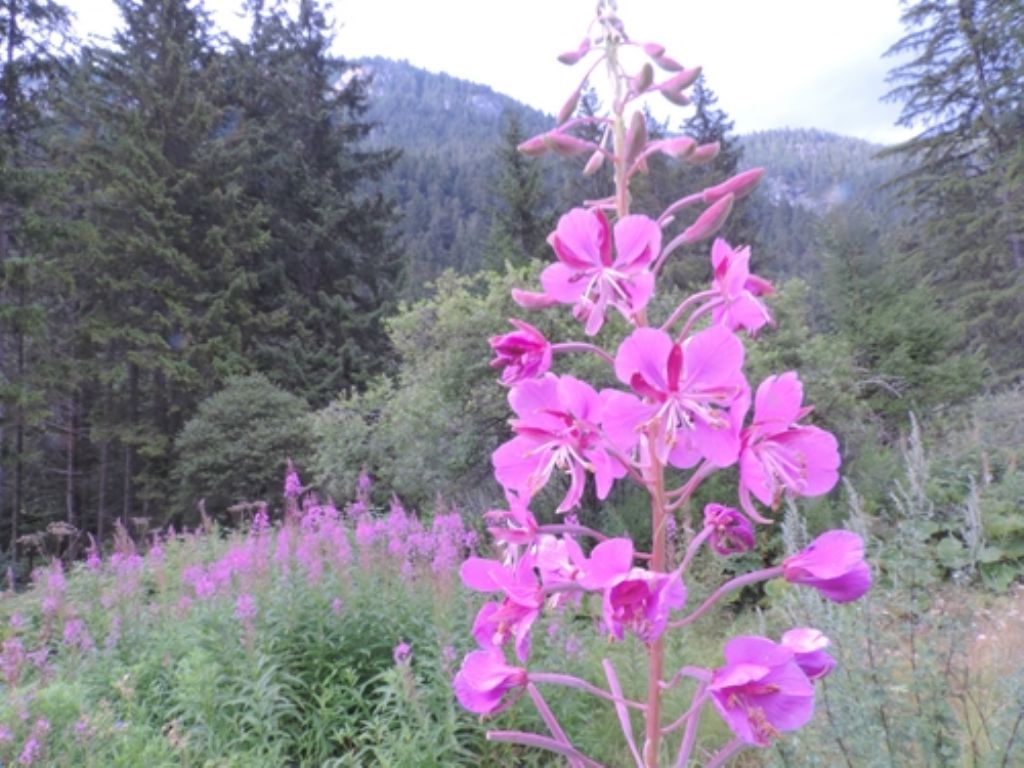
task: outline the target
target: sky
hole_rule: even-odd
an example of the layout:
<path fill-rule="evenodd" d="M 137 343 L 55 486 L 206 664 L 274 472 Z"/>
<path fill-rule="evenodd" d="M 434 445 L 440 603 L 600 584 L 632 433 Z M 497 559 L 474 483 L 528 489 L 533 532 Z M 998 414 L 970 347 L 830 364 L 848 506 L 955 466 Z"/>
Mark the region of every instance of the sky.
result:
<path fill-rule="evenodd" d="M 632 40 L 662 43 L 670 55 L 687 66 L 701 65 L 708 83 L 740 133 L 784 127 L 812 127 L 889 144 L 910 137 L 907 129 L 895 127 L 900 105 L 880 102 L 887 89 L 884 77 L 895 61 L 881 56 L 902 34 L 899 0 L 619 0 L 619 14 Z M 335 0 L 336 51 L 348 58 L 375 55 L 408 60 L 412 65 L 481 83 L 546 112 L 556 113 L 576 84 L 580 67 L 570 68 L 556 62 L 558 53 L 577 48 L 595 11 L 595 0 Z M 119 22 L 111 0 L 70 0 L 78 36 L 108 36 Z M 247 26 L 238 13 L 243 0 L 206 0 L 219 27 L 244 37 Z M 687 116 L 684 110 L 671 113 L 673 123 Z"/>

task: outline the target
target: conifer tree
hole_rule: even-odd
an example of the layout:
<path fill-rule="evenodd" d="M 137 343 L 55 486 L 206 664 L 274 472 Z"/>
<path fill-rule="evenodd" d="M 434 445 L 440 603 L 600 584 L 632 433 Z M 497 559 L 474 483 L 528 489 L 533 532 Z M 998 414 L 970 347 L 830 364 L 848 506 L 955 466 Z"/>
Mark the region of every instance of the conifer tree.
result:
<path fill-rule="evenodd" d="M 44 391 L 53 388 L 54 377 L 47 375 L 53 356 L 48 342 L 52 305 L 46 302 L 44 286 L 52 285 L 55 266 L 47 251 L 48 242 L 57 225 L 47 220 L 48 159 L 44 141 L 49 121 L 50 81 L 60 75 L 59 48 L 67 30 L 67 9 L 49 0 L 0 0 L 0 35 L 2 70 L 0 77 L 0 281 L 0 519 L 9 518 L 6 528 L 12 559 L 17 560 L 17 542 L 29 487 L 28 466 L 39 462 L 30 460 L 48 404 Z"/>
<path fill-rule="evenodd" d="M 267 255 L 256 274 L 253 309 L 264 326 L 253 353 L 260 369 L 277 383 L 320 406 L 345 389 L 361 385 L 386 364 L 390 353 L 382 322 L 396 293 L 401 257 L 390 234 L 394 220 L 393 206 L 372 188 L 393 163 L 396 153 L 361 148 L 372 126 L 364 121 L 368 83 L 357 67 L 331 54 L 331 24 L 315 0 L 301 0 L 293 17 L 282 3 L 266 11 L 261 3 L 252 4 L 253 23 L 250 41 L 238 54 L 242 128 L 250 161 L 244 182 L 247 195 L 265 210 Z"/>
<path fill-rule="evenodd" d="M 1024 3 L 1020 0 L 920 0 L 906 3 L 902 19 L 907 33 L 889 52 L 908 59 L 889 73 L 893 88 L 887 97 L 903 104 L 899 124 L 919 130 L 915 137 L 887 151 L 908 159 L 911 169 L 898 181 L 906 198 L 914 207 L 920 233 L 905 247 L 919 274 L 937 286 L 947 307 L 954 305 L 968 317 L 968 341 L 972 347 L 986 346 L 991 364 L 1005 380 L 1024 371 L 1024 162 L 1024 89 Z"/>
<path fill-rule="evenodd" d="M 520 117 L 514 110 L 506 110 L 503 119 L 502 141 L 496 152 L 500 169 L 496 187 L 498 204 L 493 216 L 491 231 L 485 250 L 485 265 L 494 268 L 501 268 L 505 262 L 518 266 L 545 255 L 547 248 L 546 239 L 554 225 L 553 216 L 544 211 L 550 207 L 546 204 L 540 169 L 536 162 L 521 153 L 517 148 L 527 137 L 522 128 Z"/>

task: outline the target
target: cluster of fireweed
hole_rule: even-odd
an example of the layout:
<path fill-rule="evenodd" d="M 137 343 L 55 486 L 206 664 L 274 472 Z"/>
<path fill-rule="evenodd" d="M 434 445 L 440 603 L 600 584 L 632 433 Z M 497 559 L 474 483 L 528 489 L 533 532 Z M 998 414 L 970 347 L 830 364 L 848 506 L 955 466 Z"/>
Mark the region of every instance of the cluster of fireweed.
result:
<path fill-rule="evenodd" d="M 630 328 L 615 350 L 585 342 L 552 343 L 530 323 L 512 319 L 514 331 L 490 340 L 503 384 L 508 385 L 513 436 L 492 454 L 495 476 L 505 493 L 509 508 L 489 512 L 490 531 L 500 551 L 500 559 L 469 558 L 459 571 L 465 586 L 490 596 L 471 627 L 479 648 L 465 657 L 452 685 L 464 707 L 484 715 L 500 711 L 525 694 L 533 700 L 551 735 L 492 730 L 491 739 L 536 746 L 565 756 L 572 765 L 597 765 L 571 742 L 541 694 L 539 685 L 571 686 L 613 705 L 632 758 L 642 768 L 658 765 L 663 738 L 681 731 L 676 765 L 688 765 L 702 708 L 709 701 L 735 735 L 707 764 L 720 765 L 746 745 L 767 746 L 783 732 L 801 728 L 813 715 L 815 683 L 833 668 L 826 637 L 813 628 L 794 628 L 779 638 L 737 637 L 726 642 L 722 667 L 665 669 L 663 633 L 691 624 L 735 589 L 774 577 L 815 588 L 827 599 L 842 602 L 860 598 L 872 582 L 859 536 L 846 531 L 829 531 L 779 565 L 738 576 L 721 585 L 699 606 L 687 608 L 686 570 L 703 545 L 722 557 L 751 550 L 757 525 L 771 522 L 761 507 L 776 510 L 784 496 L 816 496 L 829 492 L 838 481 L 839 453 L 834 436 L 808 423 L 801 382 L 794 371 L 768 377 L 753 392 L 744 375 L 744 335 L 753 336 L 773 321 L 763 299 L 772 293 L 771 283 L 750 273 L 750 251 L 716 238 L 710 248 L 712 279 L 707 289 L 686 298 L 658 325 L 646 316 L 661 266 L 678 248 L 712 238 L 723 225 L 735 200 L 751 192 L 764 172 L 756 168 L 675 201 L 655 219 L 629 212 L 629 182 L 656 152 L 699 164 L 713 158 L 719 149 L 684 137 L 650 141 L 642 112 L 629 106 L 645 94 L 658 93 L 681 105 L 700 70 L 682 68 L 660 45 L 635 43 L 627 37 L 611 3 L 601 2 L 594 26 L 579 48 L 560 57 L 572 65 L 594 54 L 594 62 L 558 117 L 558 127 L 521 145 L 525 153 L 591 154 L 585 173 L 609 163 L 614 169 L 615 194 L 564 214 L 549 238 L 555 261 L 540 274 L 540 291 L 513 290 L 513 299 L 527 310 L 567 304 L 591 338 L 604 326 L 612 309 Z M 530 668 L 531 631 L 543 611 L 587 592 L 600 598 L 603 629 L 615 641 L 631 633 L 643 643 L 649 664 L 646 701 L 626 699 L 610 661 L 603 664 L 607 687 L 559 673 Z M 530 509 L 531 502 L 556 474 L 567 477 L 567 489 L 555 512 L 566 514 L 579 507 L 589 474 L 602 501 L 617 481 L 634 481 L 649 492 L 652 513 L 653 551 L 639 554 L 629 538 L 611 538 L 568 521 L 541 526 Z M 670 561 L 666 533 L 704 479 L 719 469 L 738 466 L 736 505 L 708 504 L 699 532 L 683 516 L 684 542 L 678 561 Z M 607 362 L 620 386 L 598 391 L 583 380 L 550 371 L 555 354 L 594 353 Z M 602 62 L 610 73 L 613 86 L 610 115 L 571 118 L 584 85 Z M 692 704 L 673 721 L 662 713 L 662 693 L 686 679 L 694 680 Z M 675 222 L 691 207 L 704 207 L 674 236 Z M 647 58 L 638 69 L 628 70 L 623 61 L 632 50 Z M 595 142 L 573 133 L 584 123 L 603 135 Z M 633 712 L 643 720 L 643 743 L 638 747 Z M 656 82 L 656 68 L 668 74 Z"/>

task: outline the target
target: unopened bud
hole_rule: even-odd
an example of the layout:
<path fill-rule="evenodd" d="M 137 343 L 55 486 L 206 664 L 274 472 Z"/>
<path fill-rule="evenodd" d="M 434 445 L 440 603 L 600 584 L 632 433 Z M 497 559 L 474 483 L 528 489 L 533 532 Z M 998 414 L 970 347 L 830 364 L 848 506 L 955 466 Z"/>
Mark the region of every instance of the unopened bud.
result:
<path fill-rule="evenodd" d="M 741 173 L 716 186 L 703 190 L 702 199 L 705 203 L 712 203 L 731 193 L 737 200 L 746 196 L 757 186 L 764 174 L 764 168 L 756 168 Z"/>
<path fill-rule="evenodd" d="M 634 160 L 642 153 L 646 145 L 648 136 L 645 117 L 641 112 L 637 111 L 632 114 L 629 128 L 628 128 L 625 139 L 625 160 L 627 166 L 631 165 Z"/>
<path fill-rule="evenodd" d="M 654 73 L 653 68 L 649 63 L 645 63 L 638 74 L 631 81 L 631 88 L 632 92 L 638 95 L 644 93 L 650 87 L 653 82 Z"/>
<path fill-rule="evenodd" d="M 687 158 L 693 151 L 696 145 L 696 141 L 693 138 L 686 136 L 660 141 L 657 149 L 662 153 L 675 158 Z"/>
<path fill-rule="evenodd" d="M 662 96 L 675 105 L 684 107 L 691 104 L 691 99 L 680 91 L 673 91 L 662 88 L 660 92 Z"/>
<path fill-rule="evenodd" d="M 576 89 L 570 96 L 560 110 L 557 117 L 556 125 L 562 125 L 573 115 L 577 108 L 580 96 L 580 90 Z"/>
<path fill-rule="evenodd" d="M 642 46 L 645 53 L 655 59 L 664 56 L 665 52 L 664 46 L 656 43 L 647 43 Z"/>
<path fill-rule="evenodd" d="M 511 294 L 513 301 L 520 306 L 526 309 L 543 309 L 554 305 L 559 302 L 545 294 L 513 288 Z"/>
<path fill-rule="evenodd" d="M 652 57 L 655 63 L 663 70 L 673 72 L 678 72 L 683 70 L 683 66 L 672 58 L 662 53 L 661 55 L 653 56 Z"/>
<path fill-rule="evenodd" d="M 544 139 L 544 135 L 538 135 L 530 138 L 518 145 L 517 150 L 522 154 L 531 157 L 536 157 L 544 155 L 548 150 L 548 146 Z"/>
<path fill-rule="evenodd" d="M 593 153 L 583 169 L 583 174 L 586 176 L 590 176 L 598 172 L 598 171 L 603 165 L 605 157 L 602 151 L 598 150 Z"/>
<path fill-rule="evenodd" d="M 593 143 L 558 131 L 552 131 L 544 135 L 544 143 L 559 156 L 570 157 L 578 155 L 591 150 L 595 147 Z"/>
<path fill-rule="evenodd" d="M 575 64 L 585 56 L 589 52 L 590 46 L 589 39 L 584 39 L 577 50 L 566 52 L 558 56 L 558 60 L 562 63 L 570 66 Z"/>
<path fill-rule="evenodd" d="M 724 224 L 733 206 L 734 198 L 731 194 L 727 195 L 707 208 L 690 227 L 683 231 L 681 244 L 691 244 L 707 238 L 716 233 Z"/>
<path fill-rule="evenodd" d="M 695 68 L 685 69 L 661 84 L 660 88 L 679 92 L 690 87 L 697 80 L 701 73 L 702 67 L 693 67 Z"/>
<path fill-rule="evenodd" d="M 713 142 L 711 143 L 703 144 L 696 147 L 691 154 L 687 157 L 687 161 L 695 165 L 699 165 L 707 163 L 715 159 L 720 152 L 721 147 L 719 142 Z"/>

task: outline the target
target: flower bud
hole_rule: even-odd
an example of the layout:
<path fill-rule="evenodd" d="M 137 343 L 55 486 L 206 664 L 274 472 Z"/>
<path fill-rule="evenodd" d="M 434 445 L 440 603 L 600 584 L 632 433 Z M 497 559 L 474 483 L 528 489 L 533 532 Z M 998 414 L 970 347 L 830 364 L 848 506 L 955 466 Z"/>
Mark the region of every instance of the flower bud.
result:
<path fill-rule="evenodd" d="M 870 569 L 863 558 L 864 545 L 860 535 L 844 530 L 832 530 L 821 535 L 802 551 L 783 560 L 783 575 L 787 582 L 812 586 L 828 599 L 840 603 L 856 600 L 868 591 L 872 581 Z"/>
<path fill-rule="evenodd" d="M 696 147 L 692 153 L 687 157 L 687 161 L 695 165 L 700 165 L 710 162 L 716 158 L 720 152 L 721 147 L 719 142 L 713 142 L 711 143 L 703 144 Z"/>
<path fill-rule="evenodd" d="M 697 219 L 694 223 L 683 232 L 682 244 L 691 244 L 707 238 L 716 233 L 724 224 L 732 208 L 734 198 L 732 194 L 728 194 L 707 208 Z"/>
<path fill-rule="evenodd" d="M 625 159 L 627 167 L 642 153 L 646 145 L 648 136 L 645 118 L 641 111 L 636 111 L 632 115 L 625 139 Z"/>
<path fill-rule="evenodd" d="M 697 79 L 700 75 L 702 70 L 701 66 L 688 69 L 684 69 L 676 75 L 667 80 L 658 87 L 664 90 L 669 90 L 679 92 L 689 88 Z"/>
<path fill-rule="evenodd" d="M 489 343 L 496 356 L 490 363 L 491 367 L 502 369 L 501 381 L 507 385 L 511 385 L 523 380 L 538 377 L 550 369 L 552 358 L 552 349 L 550 344 L 540 331 L 529 324 L 518 320 L 511 320 L 517 330 L 503 335 L 491 337 Z"/>
<path fill-rule="evenodd" d="M 735 509 L 716 504 L 708 504 L 704 511 L 704 527 L 710 529 L 709 540 L 709 545 L 717 554 L 725 556 L 751 551 L 754 547 L 755 539 L 753 526 L 749 519 Z"/>
<path fill-rule="evenodd" d="M 663 53 L 652 57 L 656 64 L 663 70 L 673 72 L 679 72 L 684 69 L 682 65 L 670 57 Z"/>
<path fill-rule="evenodd" d="M 656 43 L 647 43 L 642 46 L 645 53 L 653 58 L 658 58 L 664 56 L 665 52 L 664 46 Z"/>
<path fill-rule="evenodd" d="M 681 92 L 663 89 L 659 89 L 662 96 L 671 103 L 677 106 L 685 107 L 691 104 L 690 98 Z"/>
<path fill-rule="evenodd" d="M 526 309 L 542 309 L 553 306 L 559 302 L 545 293 L 539 293 L 513 288 L 511 294 L 513 301 L 520 306 Z"/>
<path fill-rule="evenodd" d="M 594 144 L 571 135 L 557 131 L 553 131 L 544 135 L 543 140 L 547 147 L 560 156 L 569 157 L 575 156 L 594 149 Z"/>
<path fill-rule="evenodd" d="M 649 63 L 645 63 L 638 74 L 630 80 L 630 87 L 633 93 L 638 94 L 642 94 L 650 87 L 653 82 L 654 74 L 653 68 Z"/>
<path fill-rule="evenodd" d="M 561 126 L 573 115 L 577 108 L 580 96 L 580 90 L 576 89 L 570 96 L 560 109 L 556 119 L 556 125 Z"/>
<path fill-rule="evenodd" d="M 716 186 L 705 189 L 702 194 L 702 200 L 706 203 L 712 203 L 731 193 L 736 199 L 741 199 L 751 192 L 757 186 L 764 174 L 764 168 L 756 168 L 741 173 Z"/>
<path fill-rule="evenodd" d="M 605 157 L 602 151 L 598 150 L 593 153 L 583 169 L 583 174 L 586 176 L 593 176 L 602 167 Z"/>
<path fill-rule="evenodd" d="M 584 39 L 576 50 L 563 53 L 558 56 L 558 61 L 569 66 L 576 64 L 580 60 L 589 52 L 590 46 L 589 39 Z"/>
<path fill-rule="evenodd" d="M 522 154 L 531 157 L 538 157 L 546 154 L 548 150 L 548 146 L 544 140 L 544 135 L 538 135 L 530 138 L 518 145 L 517 150 Z"/>
<path fill-rule="evenodd" d="M 692 137 L 683 136 L 683 137 L 660 141 L 658 147 L 659 151 L 674 158 L 688 158 L 696 146 L 696 142 Z"/>

